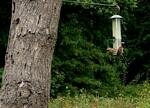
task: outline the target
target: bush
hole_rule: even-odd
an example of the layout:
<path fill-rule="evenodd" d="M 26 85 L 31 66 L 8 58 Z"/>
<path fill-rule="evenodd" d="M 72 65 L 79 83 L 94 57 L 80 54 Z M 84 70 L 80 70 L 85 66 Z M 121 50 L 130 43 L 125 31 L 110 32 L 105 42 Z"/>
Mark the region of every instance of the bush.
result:
<path fill-rule="evenodd" d="M 1 88 L 2 77 L 4 69 L 2 68 L 0 68 L 0 86 Z"/>
<path fill-rule="evenodd" d="M 107 43 L 107 38 L 109 38 L 111 31 L 106 33 L 110 28 L 112 23 L 107 20 L 103 14 L 98 14 L 97 12 L 91 15 L 91 12 L 96 11 L 96 10 L 85 9 L 81 7 L 71 7 L 72 9 L 70 11 L 66 11 L 70 9 L 71 8 L 68 6 L 62 8 L 62 14 L 60 22 L 59 35 L 56 46 L 52 65 L 52 79 L 51 96 L 55 97 L 59 94 L 63 94 L 64 95 L 68 93 L 69 92 L 72 96 L 77 91 L 83 90 L 89 93 L 101 95 L 111 95 L 116 93 L 114 92 L 122 83 L 121 79 L 121 75 L 123 74 L 126 67 L 121 57 L 115 57 L 106 53 Z M 110 23 L 110 26 L 104 27 L 102 26 L 105 25 L 109 25 Z M 87 22 L 91 20 L 91 25 Z M 109 94 L 105 91 L 109 90 Z M 114 88 L 109 89 L 109 88 L 113 86 Z M 97 19 L 97 22 L 95 22 L 95 19 Z M 81 14 L 77 13 L 80 12 Z M 113 93 L 111 91 L 112 89 Z"/>

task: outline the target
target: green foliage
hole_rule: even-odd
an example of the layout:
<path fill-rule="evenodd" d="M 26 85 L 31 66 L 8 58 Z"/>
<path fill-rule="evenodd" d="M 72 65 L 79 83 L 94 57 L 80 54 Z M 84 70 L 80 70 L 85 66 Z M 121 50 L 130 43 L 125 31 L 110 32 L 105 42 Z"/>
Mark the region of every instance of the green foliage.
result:
<path fill-rule="evenodd" d="M 2 68 L 0 68 L 0 86 L 1 88 L 2 77 L 4 69 Z"/>
<path fill-rule="evenodd" d="M 139 107 L 142 108 L 149 108 L 150 106 L 150 84 L 147 82 L 145 82 L 144 85 L 144 87 L 142 87 L 142 91 L 138 93 L 140 98 L 139 102 L 138 103 Z"/>
<path fill-rule="evenodd" d="M 5 50 L 6 50 L 7 43 L 7 39 L 8 35 L 7 32 L 1 31 L 0 29 L 0 68 L 4 66 Z"/>
<path fill-rule="evenodd" d="M 52 87 L 51 96 L 56 96 L 60 93 L 64 95 L 69 93 L 73 94 L 78 91 L 83 90 L 84 90 L 89 93 L 97 94 L 102 95 L 110 95 L 115 94 L 114 92 L 119 86 L 122 83 L 120 77 L 126 68 L 126 67 L 121 57 L 115 57 L 110 55 L 106 53 L 106 48 L 108 47 L 107 40 L 109 38 L 111 38 L 111 30 L 110 30 L 111 25 L 110 21 L 102 14 L 99 14 L 94 11 L 80 7 L 75 7 L 73 8 L 77 11 L 65 11 L 70 9 L 70 7 L 68 6 L 64 7 L 63 6 L 61 20 L 59 28 L 59 35 L 58 40 L 56 46 L 53 62 L 52 69 Z M 107 25 L 105 24 L 109 24 L 110 26 L 106 26 L 105 29 L 103 26 Z M 101 90 L 104 86 L 106 88 L 105 90 Z M 110 86 L 114 86 L 114 88 L 110 89 Z M 80 14 L 77 13 L 80 12 Z M 92 14 L 90 13 L 93 12 Z"/>
<path fill-rule="evenodd" d="M 51 96 L 64 95 L 71 95 L 82 92 L 90 93 L 102 96 L 112 96 L 110 97 L 116 96 L 120 94 L 122 89 L 125 89 L 121 85 L 124 81 L 129 82 L 133 79 L 128 76 L 127 74 L 133 73 L 129 68 L 136 68 L 132 66 L 132 61 L 136 63 L 138 61 L 134 61 L 134 59 L 140 58 L 142 59 L 144 53 L 132 43 L 133 38 L 129 35 L 130 31 L 128 29 L 136 31 L 138 29 L 134 26 L 133 28 L 128 27 L 131 23 L 138 25 L 136 21 L 140 20 L 135 17 L 135 15 L 130 12 L 134 12 L 138 5 L 136 0 L 121 0 L 111 1 L 107 0 L 105 3 L 111 3 L 115 2 L 121 7 L 120 13 L 124 18 L 122 25 L 123 27 L 122 31 L 123 35 L 123 39 L 125 40 L 127 48 L 125 48 L 124 58 L 120 57 L 115 57 L 110 55 L 106 53 L 105 49 L 111 46 L 109 40 L 111 40 L 111 20 L 107 20 L 113 13 L 117 13 L 115 7 L 108 8 L 104 7 L 98 7 L 87 4 L 86 5 L 82 4 L 79 5 L 66 3 L 63 7 L 59 29 L 59 35 L 55 51 L 52 69 L 52 85 Z M 123 94 L 127 95 L 129 94 L 136 95 L 135 89 L 131 86 Z M 91 3 L 95 2 L 98 3 L 103 3 L 105 1 L 99 0 L 95 1 L 89 0 L 80 1 L 80 2 Z M 147 70 L 150 66 L 146 63 L 141 67 L 144 72 L 148 73 Z M 148 42 L 149 36 L 148 34 L 142 38 L 144 43 Z M 134 40 L 138 45 L 138 41 L 141 45 L 141 41 L 140 41 L 134 37 Z M 133 78 L 138 72 L 134 70 L 135 74 L 134 73 Z M 143 30 L 138 30 L 142 33 L 139 34 L 145 33 Z"/>
<path fill-rule="evenodd" d="M 4 61 L 5 55 L 4 57 L 7 44 L 8 34 L 8 33 L 10 22 L 10 15 L 11 11 L 8 10 L 11 10 L 11 4 L 9 0 L 1 0 L 0 3 L 0 68 L 4 67 Z"/>
<path fill-rule="evenodd" d="M 0 40 L 0 46 L 4 45 L 2 46 L 5 47 L 7 46 L 7 38 L 8 34 L 5 32 L 0 32 L 0 37 L 1 35 Z"/>
<path fill-rule="evenodd" d="M 55 51 L 52 69 L 52 87 L 51 96 L 56 96 L 59 94 L 67 95 L 68 94 L 73 94 L 77 93 L 82 90 L 86 92 L 100 95 L 109 96 L 118 95 L 119 92 L 114 91 L 119 90 L 122 83 L 123 76 L 126 71 L 127 66 L 124 60 L 120 57 L 114 57 L 110 55 L 106 54 L 105 49 L 110 46 L 108 40 L 111 39 L 111 20 L 107 19 L 117 10 L 114 10 L 115 7 L 110 8 L 102 7 L 97 7 L 93 6 L 92 8 L 90 4 L 71 5 L 66 3 L 62 9 L 62 14 L 59 29 L 59 35 Z M 136 0 L 129 0 L 131 1 L 126 0 L 110 1 L 111 0 L 105 1 L 99 0 L 95 1 L 89 0 L 82 0 L 79 2 L 92 3 L 94 2 L 99 3 L 113 4 L 111 3 L 116 2 L 123 8 L 124 8 L 121 14 L 125 14 L 127 18 L 132 16 L 128 11 L 133 9 L 136 5 Z M 126 22 L 122 23 L 125 27 Z M 129 21 L 129 19 L 126 20 Z"/>
<path fill-rule="evenodd" d="M 90 95 L 80 94 L 82 95 L 77 95 L 74 97 L 59 97 L 56 99 L 52 99 L 49 104 L 49 108 L 135 108 L 135 104 L 132 102 L 128 100 L 126 100 L 123 98 L 115 98 L 117 99 L 111 98 L 97 97 L 92 96 L 94 95 Z"/>
<path fill-rule="evenodd" d="M 57 97 L 57 99 L 51 99 L 49 103 L 49 107 L 52 108 L 149 108 L 150 106 L 150 84 L 146 82 L 142 85 L 136 85 L 138 86 L 131 85 L 127 87 L 124 87 L 123 91 L 124 93 L 122 94 L 121 92 L 120 95 L 118 97 L 114 97 L 112 98 L 95 96 L 86 94 L 77 94 L 73 97 L 68 96 L 64 97 Z M 124 95 L 124 94 L 126 91 L 127 95 Z M 133 92 L 134 92 L 134 94 L 130 93 Z M 135 94 L 136 92 L 136 96 Z"/>

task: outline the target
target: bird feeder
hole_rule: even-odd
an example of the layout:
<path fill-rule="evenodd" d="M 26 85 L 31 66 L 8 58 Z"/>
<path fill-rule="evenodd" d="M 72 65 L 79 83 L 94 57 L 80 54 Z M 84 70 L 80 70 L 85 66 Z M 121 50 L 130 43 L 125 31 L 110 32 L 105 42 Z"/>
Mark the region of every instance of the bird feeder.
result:
<path fill-rule="evenodd" d="M 113 40 L 114 38 L 113 43 L 113 48 L 118 50 L 118 48 L 122 46 L 121 32 L 121 23 L 120 25 L 121 21 L 120 21 L 122 17 L 119 15 L 114 15 L 111 17 L 112 21 L 112 30 Z"/>

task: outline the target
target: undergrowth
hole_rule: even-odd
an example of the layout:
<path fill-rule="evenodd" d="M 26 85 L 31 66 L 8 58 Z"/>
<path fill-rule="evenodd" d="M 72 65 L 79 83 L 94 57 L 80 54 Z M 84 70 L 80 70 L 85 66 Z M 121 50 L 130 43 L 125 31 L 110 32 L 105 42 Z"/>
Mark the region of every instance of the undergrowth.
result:
<path fill-rule="evenodd" d="M 55 99 L 51 99 L 49 103 L 49 108 L 150 108 L 150 85 L 149 83 L 145 83 L 145 84 L 140 87 L 142 88 L 129 85 L 131 86 L 124 89 L 124 93 L 120 94 L 120 96 L 116 97 L 103 97 L 97 96 L 86 94 L 79 94 L 73 97 L 69 96 L 65 96 L 65 97 L 60 96 Z M 135 93 L 134 94 L 131 92 L 135 91 Z M 128 95 L 125 94 L 129 93 L 128 94 Z"/>

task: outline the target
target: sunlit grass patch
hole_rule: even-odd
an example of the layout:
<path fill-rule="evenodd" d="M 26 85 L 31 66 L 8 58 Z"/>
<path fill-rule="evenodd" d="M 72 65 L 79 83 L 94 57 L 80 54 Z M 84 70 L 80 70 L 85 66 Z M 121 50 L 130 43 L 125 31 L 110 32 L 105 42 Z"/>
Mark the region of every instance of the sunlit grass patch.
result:
<path fill-rule="evenodd" d="M 49 104 L 49 108 L 136 108 L 136 104 L 133 102 L 132 102 L 120 97 L 121 98 L 115 98 L 117 99 L 112 98 L 96 97 L 87 95 L 87 96 L 84 94 L 81 95 L 73 97 L 59 97 L 56 99 L 52 99 L 50 103 Z"/>
<path fill-rule="evenodd" d="M 132 94 L 130 95 L 120 94 L 120 96 L 116 97 L 111 97 L 113 98 L 107 97 L 102 97 L 90 95 L 84 94 L 79 94 L 73 97 L 69 96 L 63 97 L 58 97 L 55 99 L 51 99 L 51 101 L 49 103 L 49 108 L 150 108 L 150 84 L 147 82 L 141 86 L 133 88 L 135 87 L 133 85 L 132 89 L 137 89 L 138 92 L 137 93 L 136 95 L 131 93 Z M 130 89 L 126 92 L 130 93 L 129 91 L 131 88 L 130 86 Z M 142 87 L 142 89 L 140 89 L 140 88 Z M 133 90 L 132 91 L 133 93 Z"/>

